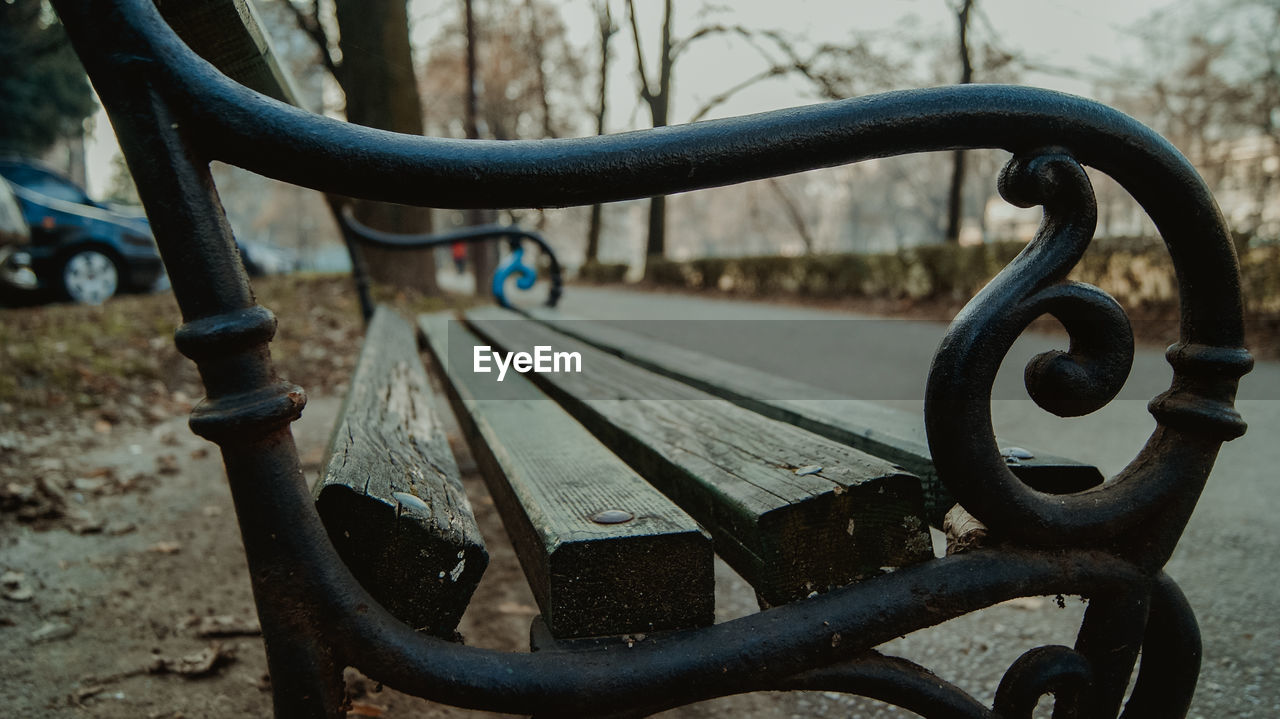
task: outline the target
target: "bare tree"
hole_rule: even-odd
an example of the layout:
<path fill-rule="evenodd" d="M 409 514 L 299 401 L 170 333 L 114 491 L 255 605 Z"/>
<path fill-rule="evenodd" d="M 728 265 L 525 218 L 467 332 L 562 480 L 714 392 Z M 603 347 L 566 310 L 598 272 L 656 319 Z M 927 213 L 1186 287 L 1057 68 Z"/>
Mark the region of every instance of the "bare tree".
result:
<path fill-rule="evenodd" d="M 646 66 L 636 13 L 634 0 L 627 0 L 629 18 L 636 55 L 640 97 L 646 104 L 650 112 L 652 128 L 667 126 L 669 120 L 672 74 L 674 59 L 672 35 L 673 0 L 664 0 L 658 60 L 657 76 L 652 83 Z M 648 218 L 648 231 L 646 245 L 646 258 L 662 258 L 665 248 L 665 218 L 666 196 L 659 195 L 650 199 Z"/>
<path fill-rule="evenodd" d="M 472 9 L 476 81 L 475 108 L 479 137 L 495 139 L 558 137 L 577 133 L 580 117 L 574 111 L 586 104 L 582 87 L 585 76 L 577 49 L 569 44 L 567 31 L 554 4 L 543 0 L 472 0 Z M 467 93 L 466 7 L 460 3 L 458 20 L 442 23 L 439 32 L 432 38 L 421 83 L 421 94 L 428 99 L 424 115 L 429 132 L 466 137 Z"/>
<path fill-rule="evenodd" d="M 463 0 L 465 39 L 465 69 L 464 120 L 465 136 L 469 139 L 481 138 L 479 106 L 482 79 L 478 67 L 478 36 L 473 0 Z M 491 282 L 497 263 L 497 248 L 492 242 L 470 243 L 469 249 L 474 283 L 474 293 L 482 296 Z M 481 209 L 471 209 L 466 212 L 466 223 L 472 226 L 487 224 L 493 220 L 493 212 Z"/>
<path fill-rule="evenodd" d="M 858 66 L 858 60 L 870 60 L 865 76 L 874 74 L 874 68 L 883 68 L 887 64 L 861 43 L 854 43 L 847 47 L 821 45 L 806 53 L 800 51 L 794 43 L 777 31 L 754 30 L 738 25 L 708 24 L 679 39 L 673 36 L 671 0 L 664 0 L 656 75 L 650 73 L 645 58 L 634 0 L 627 0 L 628 17 L 636 56 L 639 95 L 649 110 L 653 128 L 665 126 L 670 122 L 672 75 L 674 66 L 680 57 L 694 42 L 711 36 L 728 35 L 739 37 L 753 46 L 766 61 L 766 68 L 709 99 L 693 113 L 691 121 L 698 121 L 739 92 L 766 79 L 796 73 L 806 77 L 822 90 L 826 98 L 843 97 L 839 84 L 853 85 L 852 78 L 865 73 L 849 73 L 839 67 L 843 64 Z M 666 197 L 659 196 L 650 199 L 646 248 L 646 257 L 662 257 L 665 249 Z M 779 184 L 768 185 L 785 208 L 794 204 L 783 193 Z M 811 247 L 812 238 L 801 234 L 802 242 Z"/>
<path fill-rule="evenodd" d="M 1134 32 L 1145 38 L 1148 58 L 1140 67 L 1119 69 L 1120 96 L 1114 100 L 1154 126 L 1188 156 L 1214 190 L 1222 209 L 1244 244 L 1255 236 L 1280 236 L 1280 213 L 1275 210 L 1274 189 L 1280 178 L 1280 0 L 1233 0 L 1187 4 L 1180 13 L 1164 13 L 1144 19 Z"/>
<path fill-rule="evenodd" d="M 408 20 L 405 0 L 334 0 L 334 15 L 340 35 L 337 44 L 341 59 L 336 56 L 323 20 L 319 0 L 303 5 L 290 0 L 289 4 L 301 28 L 313 39 L 323 64 L 333 75 L 346 97 L 345 111 L 349 122 L 409 134 L 422 134 L 423 120 L 409 40 Z M 372 278 L 378 281 L 433 293 L 437 291 L 434 256 L 430 251 L 410 253 L 365 247 L 362 252 Z M 428 209 L 394 204 L 360 201 L 355 203 L 355 214 L 360 221 L 373 227 L 394 232 L 414 233 L 432 231 L 431 215 Z"/>
<path fill-rule="evenodd" d="M 596 0 L 594 6 L 597 21 L 599 48 L 599 80 L 597 102 L 595 109 L 595 130 L 597 135 L 604 135 L 607 110 L 607 83 L 611 52 L 611 38 L 618 30 L 613 20 L 609 0 Z M 585 263 L 595 263 L 598 259 L 599 243 L 602 225 L 603 207 L 598 203 L 591 206 L 587 235 Z"/>
<path fill-rule="evenodd" d="M 948 198 L 947 221 L 945 237 L 948 242 L 959 243 L 963 214 L 963 193 L 965 174 L 965 151 L 956 149 L 953 153 L 952 174 Z M 958 52 L 961 68 L 959 84 L 970 84 L 973 80 L 973 66 L 969 41 L 970 16 L 975 0 L 960 0 L 959 6 L 955 9 L 958 37 Z"/>

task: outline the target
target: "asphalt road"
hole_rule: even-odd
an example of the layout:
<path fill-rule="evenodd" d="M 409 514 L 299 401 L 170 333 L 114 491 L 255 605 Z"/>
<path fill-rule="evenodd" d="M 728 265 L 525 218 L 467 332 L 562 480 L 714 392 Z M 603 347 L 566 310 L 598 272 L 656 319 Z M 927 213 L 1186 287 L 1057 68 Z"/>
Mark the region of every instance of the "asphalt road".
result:
<path fill-rule="evenodd" d="M 1280 549 L 1280 488 L 1276 482 L 1280 451 L 1280 364 L 1262 361 L 1242 382 L 1238 407 L 1251 426 L 1247 435 L 1224 446 L 1203 496 L 1167 571 L 1184 590 L 1197 614 L 1205 643 L 1201 677 L 1190 717 L 1256 717 L 1280 715 L 1280 628 L 1275 561 Z M 567 289 L 560 308 L 573 315 L 624 322 L 628 328 L 676 344 L 843 393 L 919 412 L 929 364 L 945 325 L 924 321 L 871 319 L 835 311 L 751 302 L 575 286 Z M 1172 374 L 1160 348 L 1140 348 L 1121 397 L 1091 416 L 1062 420 L 1035 407 L 1020 386 L 1024 361 L 1039 351 L 1064 344 L 1059 337 L 1028 334 L 1019 341 L 1007 357 L 993 392 L 996 434 L 1097 464 L 1109 477 L 1130 463 L 1155 426 L 1145 402 L 1168 386 Z M 892 650 L 919 661 L 989 703 L 1000 674 L 1024 650 L 1041 643 L 1072 644 L 1082 602 L 1069 600 L 1065 611 L 1048 599 L 1002 606 L 897 640 Z M 829 693 L 796 708 L 824 716 L 888 716 L 894 714 Z"/>

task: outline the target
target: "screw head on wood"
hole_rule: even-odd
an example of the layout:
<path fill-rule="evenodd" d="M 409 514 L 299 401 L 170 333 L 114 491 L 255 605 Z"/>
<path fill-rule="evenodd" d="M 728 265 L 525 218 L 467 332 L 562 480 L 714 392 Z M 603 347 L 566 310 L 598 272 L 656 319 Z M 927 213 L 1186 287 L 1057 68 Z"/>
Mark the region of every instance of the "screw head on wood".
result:
<path fill-rule="evenodd" d="M 592 521 L 598 524 L 619 524 L 628 522 L 634 519 L 634 515 L 627 511 L 616 509 L 608 509 L 597 513 L 591 517 Z"/>
<path fill-rule="evenodd" d="M 431 516 L 431 508 L 424 500 L 412 494 L 404 492 L 395 492 L 391 495 L 399 504 L 402 509 L 427 516 Z"/>

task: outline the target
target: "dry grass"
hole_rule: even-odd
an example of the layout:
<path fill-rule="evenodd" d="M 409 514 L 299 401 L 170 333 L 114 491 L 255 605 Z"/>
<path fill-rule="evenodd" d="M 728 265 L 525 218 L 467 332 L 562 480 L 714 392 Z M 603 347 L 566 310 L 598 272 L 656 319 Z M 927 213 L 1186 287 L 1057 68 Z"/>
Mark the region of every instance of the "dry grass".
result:
<path fill-rule="evenodd" d="M 100 306 L 57 305 L 0 310 L 0 355 L 4 369 L 0 376 L 0 412 L 11 416 L 29 413 L 84 422 L 87 416 L 99 421 L 148 423 L 185 410 L 203 394 L 194 365 L 175 350 L 172 334 L 182 320 L 171 294 L 120 297 Z M 363 329 L 350 276 L 300 274 L 257 279 L 254 286 L 259 302 L 280 317 L 279 331 L 270 348 L 280 375 L 315 393 L 341 390 L 352 370 Z M 405 315 L 460 306 L 471 301 L 461 297 L 428 297 L 378 288 L 375 292 L 378 301 L 394 305 Z"/>

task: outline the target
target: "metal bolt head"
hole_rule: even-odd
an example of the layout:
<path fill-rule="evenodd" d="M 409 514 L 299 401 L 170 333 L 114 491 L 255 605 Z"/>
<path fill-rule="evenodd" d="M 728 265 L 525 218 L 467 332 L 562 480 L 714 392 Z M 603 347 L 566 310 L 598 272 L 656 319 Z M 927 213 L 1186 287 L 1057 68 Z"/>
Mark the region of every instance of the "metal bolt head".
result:
<path fill-rule="evenodd" d="M 1008 459 L 1022 460 L 1034 458 L 1035 455 L 1031 452 L 1020 447 L 1007 447 L 1001 450 L 1002 455 Z"/>
<path fill-rule="evenodd" d="M 591 517 L 592 521 L 598 524 L 605 524 L 605 525 L 626 523 L 634 519 L 634 515 L 627 511 L 616 509 L 607 509 L 597 513 Z"/>
<path fill-rule="evenodd" d="M 394 492 L 392 496 L 399 504 L 402 509 L 429 516 L 431 513 L 431 508 L 425 501 L 415 495 L 404 492 Z"/>

